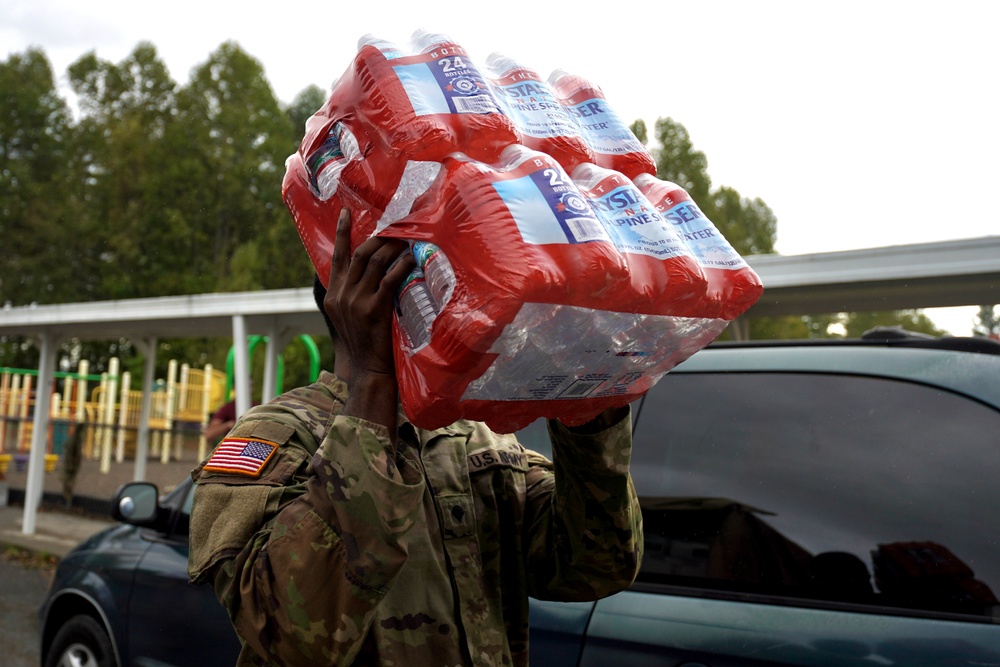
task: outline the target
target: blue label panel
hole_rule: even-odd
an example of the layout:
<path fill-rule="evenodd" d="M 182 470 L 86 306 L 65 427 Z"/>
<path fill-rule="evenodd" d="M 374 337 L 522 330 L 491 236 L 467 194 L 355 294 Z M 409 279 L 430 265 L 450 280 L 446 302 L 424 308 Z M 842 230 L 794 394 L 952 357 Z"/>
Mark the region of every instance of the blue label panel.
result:
<path fill-rule="evenodd" d="M 711 268 L 736 269 L 748 266 L 746 262 L 735 250 L 693 201 L 685 201 L 674 206 L 664 213 L 665 220 L 675 228 L 678 234 L 682 237 L 691 253 L 702 266 Z"/>
<path fill-rule="evenodd" d="M 636 187 L 629 185 L 624 185 L 613 190 L 603 196 L 589 200 L 590 204 L 612 234 L 615 243 L 620 251 L 647 255 L 661 259 L 666 259 L 687 253 L 687 248 L 675 230 Z"/>
<path fill-rule="evenodd" d="M 497 85 L 497 89 L 509 115 L 514 118 L 518 127 L 524 134 L 538 138 L 549 138 L 561 136 L 580 137 L 580 131 L 566 110 L 556 99 L 544 82 L 529 79 L 503 85 Z"/>
<path fill-rule="evenodd" d="M 446 114 L 451 112 L 448 101 L 431 70 L 425 62 L 416 64 L 395 66 L 393 68 L 404 88 L 416 115 Z"/>
<path fill-rule="evenodd" d="M 599 153 L 610 154 L 623 154 L 643 151 L 644 147 L 635 137 L 631 131 L 604 99 L 594 98 L 566 108 L 577 122 L 592 148 Z"/>
<path fill-rule="evenodd" d="M 496 101 L 481 74 L 468 58 L 460 55 L 449 55 L 434 61 L 409 65 L 399 65 L 393 67 L 403 86 L 417 115 L 450 113 L 461 114 L 471 113 L 480 114 L 501 113 Z"/>
<path fill-rule="evenodd" d="M 556 243 L 569 244 L 593 241 L 610 241 L 607 230 L 576 188 L 568 183 L 569 179 L 561 169 L 547 168 L 522 177 L 494 183 L 494 187 L 506 205 L 525 242 L 535 244 L 549 244 Z"/>

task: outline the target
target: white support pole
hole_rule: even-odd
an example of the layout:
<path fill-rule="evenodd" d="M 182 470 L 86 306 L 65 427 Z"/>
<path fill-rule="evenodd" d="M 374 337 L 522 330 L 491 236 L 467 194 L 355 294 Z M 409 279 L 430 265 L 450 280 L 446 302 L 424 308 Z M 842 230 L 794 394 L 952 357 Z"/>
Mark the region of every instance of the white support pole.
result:
<path fill-rule="evenodd" d="M 133 477 L 137 482 L 145 479 L 147 458 L 149 445 L 149 419 L 151 410 L 152 390 L 154 379 L 157 346 L 157 342 L 154 338 L 146 341 L 133 341 L 141 353 L 145 355 L 145 366 L 143 375 L 141 404 L 137 436 L 137 443 Z"/>
<path fill-rule="evenodd" d="M 86 404 L 88 401 L 87 390 L 88 392 L 88 383 L 87 376 L 89 372 L 89 362 L 84 359 L 79 362 L 77 371 L 76 390 L 77 397 L 75 419 L 77 429 L 83 428 L 81 425 L 87 421 Z M 86 438 L 79 443 L 79 450 L 81 458 L 85 455 L 88 441 L 93 442 L 94 430 L 88 428 L 82 435 L 86 435 Z"/>
<path fill-rule="evenodd" d="M 190 396 L 190 364 L 184 362 L 180 368 L 180 378 L 178 394 L 178 402 L 177 414 L 182 416 L 181 421 L 185 421 L 188 413 L 190 409 L 188 403 Z M 180 432 L 174 440 L 174 459 L 178 461 L 182 460 L 184 437 Z"/>
<path fill-rule="evenodd" d="M 171 442 L 175 409 L 178 364 L 176 360 L 170 360 L 168 364 L 168 372 L 166 392 L 165 430 L 162 436 L 161 463 L 165 464 L 169 463 L 171 451 Z"/>
<path fill-rule="evenodd" d="M 110 473 L 112 452 L 112 440 L 115 422 L 115 405 L 117 397 L 119 362 L 118 357 L 112 357 L 109 361 L 108 378 L 105 396 L 105 407 L 102 421 L 105 428 L 102 434 L 100 461 L 100 472 L 105 474 Z"/>
<path fill-rule="evenodd" d="M 70 411 L 71 407 L 75 383 L 70 377 L 66 376 L 64 379 L 62 399 L 62 409 L 59 415 L 60 418 L 69 421 L 72 416 Z"/>
<path fill-rule="evenodd" d="M 49 419 L 50 389 L 54 373 L 57 344 L 52 333 L 42 333 L 41 338 L 40 361 L 33 422 L 32 445 L 29 458 L 22 529 L 23 534 L 30 535 L 35 534 L 37 512 L 42 496 L 44 481 L 44 469 Z"/>
<path fill-rule="evenodd" d="M 189 388 L 190 364 L 184 362 L 180 367 L 180 372 L 179 389 L 177 405 L 177 411 L 182 414 L 186 412 L 188 408 Z"/>
<path fill-rule="evenodd" d="M 105 371 L 100 374 L 98 400 L 95 407 L 95 418 L 96 428 L 91 450 L 88 453 L 91 460 L 100 460 L 101 446 L 107 427 L 105 423 L 105 419 L 108 390 L 108 373 Z"/>
<path fill-rule="evenodd" d="M 88 399 L 87 393 L 88 385 L 87 376 L 89 372 L 89 361 L 84 359 L 80 361 L 78 365 L 77 394 L 76 412 L 75 419 L 78 423 L 86 422 L 86 412 L 85 405 Z"/>
<path fill-rule="evenodd" d="M 125 456 L 125 443 L 130 409 L 129 408 L 129 398 L 131 387 L 131 373 L 127 371 L 122 374 L 120 406 L 118 422 L 118 429 L 115 453 L 115 459 L 116 463 L 123 463 Z"/>
<path fill-rule="evenodd" d="M 276 319 L 272 319 L 268 333 L 268 340 L 266 351 L 264 374 L 261 396 L 261 402 L 266 403 L 274 397 L 277 374 L 277 364 L 280 353 L 284 346 L 282 338 L 280 334 Z"/>
<path fill-rule="evenodd" d="M 243 315 L 234 315 L 232 319 L 233 325 L 234 353 L 234 370 L 236 413 L 237 417 L 245 413 L 250 407 L 249 356 L 246 323 Z"/>
<path fill-rule="evenodd" d="M 210 364 L 206 364 L 203 369 L 203 374 L 202 403 L 200 411 L 202 417 L 201 426 L 198 443 L 198 452 L 197 459 L 199 463 L 204 460 L 207 454 L 207 440 L 205 434 L 205 430 L 211 418 L 209 412 L 211 404 L 211 395 L 213 366 Z"/>
<path fill-rule="evenodd" d="M 81 422 L 87 420 L 87 374 L 90 373 L 90 362 L 85 359 L 81 359 L 79 365 L 76 370 L 78 377 L 76 381 L 76 421 Z"/>

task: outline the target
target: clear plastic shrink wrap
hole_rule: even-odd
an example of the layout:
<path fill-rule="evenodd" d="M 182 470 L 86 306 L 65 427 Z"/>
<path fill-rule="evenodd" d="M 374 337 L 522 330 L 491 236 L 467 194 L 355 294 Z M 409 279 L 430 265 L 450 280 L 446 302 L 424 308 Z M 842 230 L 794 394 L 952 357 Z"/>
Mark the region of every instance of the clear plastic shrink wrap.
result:
<path fill-rule="evenodd" d="M 396 365 L 403 408 L 416 426 L 435 429 L 462 418 L 484 421 L 497 432 L 513 432 L 540 417 L 556 417 L 568 424 L 582 424 L 605 408 L 623 405 L 641 396 L 673 367 L 715 339 L 733 319 L 757 301 L 763 289 L 758 278 L 679 187 L 655 178 L 654 160 L 609 107 L 600 89 L 580 78 L 557 72 L 546 82 L 536 72 L 500 54 L 491 55 L 482 71 L 459 44 L 444 35 L 417 31 L 407 53 L 390 42 L 366 35 L 353 62 L 336 83 L 327 102 L 308 122 L 300 149 L 288 159 L 282 193 L 319 277 L 326 282 L 340 208 L 352 210 L 352 248 L 375 233 L 409 240 L 418 266 L 399 289 L 394 327 Z"/>

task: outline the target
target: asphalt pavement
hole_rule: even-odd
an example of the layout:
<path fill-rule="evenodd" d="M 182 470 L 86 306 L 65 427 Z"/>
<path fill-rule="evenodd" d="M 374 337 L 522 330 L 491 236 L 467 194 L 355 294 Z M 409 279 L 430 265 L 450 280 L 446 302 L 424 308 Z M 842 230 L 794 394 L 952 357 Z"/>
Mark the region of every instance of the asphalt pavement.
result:
<path fill-rule="evenodd" d="M 0 556 L 0 643 L 0 663 L 5 667 L 38 667 L 40 648 L 38 611 L 44 601 L 52 574 L 51 566 L 35 566 L 27 562 Z"/>
<path fill-rule="evenodd" d="M 39 659 L 38 612 L 49 586 L 53 566 L 50 560 L 34 556 L 61 558 L 80 542 L 113 524 L 110 518 L 105 520 L 75 513 L 63 512 L 43 506 L 36 515 L 35 531 L 29 535 L 23 533 L 24 508 L 20 505 L 0 506 L 0 553 L 12 546 L 29 553 L 29 557 L 9 557 L 5 552 L 0 559 L 0 654 L 0 663 L 7 667 L 37 667 Z"/>

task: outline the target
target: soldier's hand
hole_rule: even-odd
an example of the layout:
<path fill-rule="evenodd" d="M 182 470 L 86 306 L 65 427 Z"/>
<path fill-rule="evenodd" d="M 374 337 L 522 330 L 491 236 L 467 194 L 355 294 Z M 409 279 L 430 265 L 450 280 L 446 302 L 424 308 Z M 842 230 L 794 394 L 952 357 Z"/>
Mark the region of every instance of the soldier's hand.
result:
<path fill-rule="evenodd" d="M 352 255 L 350 250 L 351 218 L 348 209 L 343 209 L 339 218 L 324 309 L 334 325 L 350 357 L 350 369 L 349 386 L 374 378 L 395 380 L 391 327 L 395 295 L 399 286 L 414 267 L 415 262 L 404 240 L 373 237 L 361 243 Z"/>

